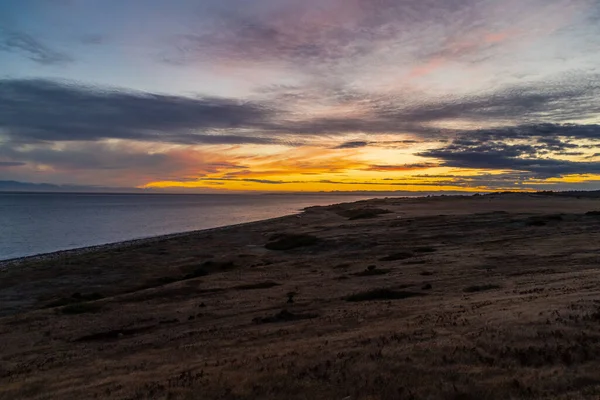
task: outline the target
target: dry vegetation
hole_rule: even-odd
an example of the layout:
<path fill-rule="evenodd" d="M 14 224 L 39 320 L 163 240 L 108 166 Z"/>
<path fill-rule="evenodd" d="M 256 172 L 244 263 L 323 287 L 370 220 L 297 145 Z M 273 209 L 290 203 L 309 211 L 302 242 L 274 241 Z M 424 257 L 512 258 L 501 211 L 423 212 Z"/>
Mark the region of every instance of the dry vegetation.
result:
<path fill-rule="evenodd" d="M 600 199 L 521 195 L 498 195 L 458 198 L 389 199 L 309 209 L 300 216 L 194 234 L 127 247 L 28 262 L 0 270 L 0 399 L 9 399 L 269 399 L 579 399 L 600 398 L 600 217 Z"/>

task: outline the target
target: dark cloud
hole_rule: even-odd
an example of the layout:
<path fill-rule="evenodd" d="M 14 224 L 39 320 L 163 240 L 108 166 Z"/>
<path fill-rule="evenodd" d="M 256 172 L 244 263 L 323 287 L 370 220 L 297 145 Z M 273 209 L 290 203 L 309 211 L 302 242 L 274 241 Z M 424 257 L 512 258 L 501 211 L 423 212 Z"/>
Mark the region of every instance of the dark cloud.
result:
<path fill-rule="evenodd" d="M 233 144 L 248 143 L 265 144 L 277 142 L 275 138 L 253 135 L 217 134 L 222 131 L 238 128 L 253 128 L 269 118 L 270 111 L 256 104 L 218 98 L 193 98 L 91 88 L 40 80 L 1 80 L 0 85 L 0 128 L 6 132 L 13 141 L 25 142 L 42 141 L 92 141 L 110 138 L 193 144 L 205 143 L 212 144 Z"/>
<path fill-rule="evenodd" d="M 494 121 L 517 122 L 540 121 L 538 120 L 557 122 L 596 117 L 600 112 L 600 101 L 597 96 L 600 92 L 600 76 L 594 75 L 588 77 L 582 82 L 574 82 L 555 88 L 549 87 L 550 82 L 541 83 L 527 86 L 511 87 L 490 93 L 447 100 L 426 104 L 420 104 L 399 110 L 392 103 L 379 112 L 386 118 L 422 123 L 433 121 L 459 119 L 479 122 Z"/>
<path fill-rule="evenodd" d="M 235 168 L 240 166 L 223 162 L 212 163 L 213 157 L 207 157 L 205 153 L 184 150 L 180 148 L 156 152 L 152 151 L 152 146 L 142 146 L 138 144 L 114 144 L 103 142 L 70 142 L 57 147 L 52 143 L 39 143 L 34 146 L 15 146 L 11 143 L 0 143 L 0 159 L 8 160 L 0 164 L 0 168 L 5 164 L 18 166 L 22 168 L 4 168 L 4 178 L 23 180 L 32 179 L 26 177 L 41 175 L 53 177 L 55 182 L 59 181 L 81 184 L 92 182 L 102 182 L 114 185 L 135 186 L 158 180 L 172 180 L 176 175 L 178 180 L 205 175 L 229 168 Z M 42 174 L 40 171 L 50 171 Z"/>
<path fill-rule="evenodd" d="M 0 161 L 0 168 L 5 167 L 16 167 L 25 165 L 27 164 L 23 162 L 9 161 Z"/>
<path fill-rule="evenodd" d="M 272 185 L 293 184 L 328 184 L 351 185 L 361 185 L 384 186 L 435 186 L 436 182 L 426 183 L 409 179 L 384 182 L 372 181 L 349 181 L 329 180 L 305 181 L 294 180 L 296 181 L 282 180 L 256 179 L 250 178 L 237 178 L 224 177 L 220 178 L 200 178 L 196 180 L 199 182 L 228 182 L 226 181 L 243 182 L 260 183 Z"/>
<path fill-rule="evenodd" d="M 370 142 L 364 141 L 348 141 L 350 142 L 345 142 L 338 145 L 333 148 L 335 149 L 344 149 L 359 148 L 368 146 Z"/>
<path fill-rule="evenodd" d="M 141 172 L 150 169 L 165 169 L 168 163 L 174 162 L 166 154 L 160 153 L 151 154 L 134 148 L 126 148 L 122 146 L 118 148 L 109 145 L 94 143 L 85 143 L 65 148 L 57 149 L 50 145 L 20 148 L 16 148 L 6 145 L 0 145 L 0 157 L 11 159 L 20 159 L 33 164 L 49 165 L 56 169 L 71 170 L 123 170 L 136 169 Z M 21 165 L 26 164 L 21 161 Z"/>
<path fill-rule="evenodd" d="M 556 150 L 571 146 L 559 138 L 578 139 L 589 139 L 596 140 L 600 139 L 600 125 L 594 124 L 573 124 L 539 123 L 534 124 L 515 126 L 502 127 L 490 129 L 481 129 L 462 134 L 461 140 L 508 140 L 535 139 L 549 147 Z"/>
<path fill-rule="evenodd" d="M 22 145 L 72 141 L 93 142 L 104 139 L 126 139 L 149 142 L 191 144 L 279 144 L 298 145 L 311 138 L 348 133 L 384 133 L 409 134 L 431 142 L 443 143 L 445 139 L 451 138 L 443 147 L 422 152 L 420 156 L 437 159 L 442 166 L 468 168 L 523 171 L 542 177 L 582 173 L 600 173 L 600 162 L 578 162 L 560 159 L 565 156 L 576 156 L 596 147 L 600 138 L 600 125 L 540 123 L 467 131 L 433 128 L 432 124 L 453 119 L 465 118 L 475 120 L 501 121 L 509 115 L 514 121 L 527 120 L 536 113 L 555 115 L 562 113 L 573 114 L 584 99 L 591 102 L 580 108 L 579 116 L 585 117 L 598 106 L 589 97 L 590 85 L 533 94 L 531 90 L 504 90 L 490 95 L 410 105 L 400 99 L 376 99 L 365 102 L 371 107 L 370 114 L 361 118 L 299 118 L 290 110 L 277 108 L 272 97 L 261 101 L 247 102 L 221 98 L 196 98 L 100 89 L 40 80 L 2 80 L 0 84 L 0 131 L 6 138 L 0 154 L 11 162 L 30 162 L 76 169 L 151 169 L 150 165 L 164 165 L 163 155 L 122 154 L 88 151 L 56 151 L 40 145 L 23 154 Z M 344 149 L 414 143 L 414 140 L 385 141 L 355 140 L 339 144 L 335 148 Z M 373 169 L 383 171 L 428 168 L 436 164 L 425 163 L 417 165 L 373 165 Z M 360 99 L 359 94 L 349 91 L 339 96 L 345 101 Z"/>
<path fill-rule="evenodd" d="M 586 154 L 586 153 L 568 150 L 590 147 L 577 142 L 584 140 L 593 142 L 592 148 L 600 145 L 600 125 L 575 125 L 541 124 L 485 130 L 480 130 L 463 133 L 448 145 L 438 149 L 434 149 L 419 153 L 420 156 L 434 158 L 440 160 L 443 166 L 465 168 L 526 171 L 540 178 L 557 177 L 572 174 L 600 173 L 600 162 L 580 162 L 561 159 L 557 156 Z"/>
<path fill-rule="evenodd" d="M 474 176 L 446 175 L 420 175 L 420 179 L 416 176 L 399 178 L 387 178 L 377 181 L 372 180 L 366 181 L 354 181 L 332 180 L 324 179 L 316 181 L 294 181 L 259 179 L 233 178 L 224 177 L 220 178 L 204 178 L 196 179 L 197 182 L 209 183 L 210 182 L 226 182 L 230 181 L 260 183 L 271 185 L 296 184 L 331 184 L 352 186 L 357 185 L 379 187 L 377 186 L 408 187 L 437 187 L 442 186 L 453 187 L 461 189 L 477 187 L 481 187 L 484 190 L 511 189 L 515 189 L 514 181 L 520 181 L 519 189 L 535 189 L 540 182 L 532 181 L 532 176 L 525 173 L 507 173 L 505 174 L 482 174 Z M 551 183 L 545 187 L 552 187 Z M 423 177 L 428 178 L 424 181 Z M 177 179 L 176 181 L 185 181 Z"/>
<path fill-rule="evenodd" d="M 600 89 L 600 85 L 575 85 L 563 90 L 533 89 L 503 90 L 488 94 L 433 102 L 411 102 L 403 98 L 383 98 L 347 89 L 339 89 L 333 97 L 334 104 L 356 102 L 367 107 L 367 114 L 358 118 L 311 118 L 310 114 L 296 115 L 294 101 L 282 102 L 279 96 L 270 95 L 252 102 L 212 97 L 195 98 L 126 91 L 109 90 L 41 80 L 0 80 L 0 127 L 14 141 L 28 142 L 39 141 L 87 141 L 111 138 L 190 144 L 266 144 L 281 143 L 291 145 L 301 144 L 304 137 L 353 133 L 388 133 L 407 134 L 431 140 L 443 140 L 453 135 L 457 130 L 437 128 L 432 125 L 455 119 L 499 123 L 504 121 L 555 120 L 561 116 L 582 119 L 600 111 L 600 100 L 592 96 Z M 555 136 L 560 135 L 581 138 L 597 136 L 596 125 L 574 125 L 537 124 L 524 128 L 511 128 L 476 132 L 476 136 L 515 138 L 538 136 L 550 141 Z M 377 144 L 367 139 L 340 144 L 337 148 L 354 148 Z M 410 143 L 402 140 L 397 144 Z"/>
<path fill-rule="evenodd" d="M 405 171 L 418 170 L 432 168 L 439 166 L 433 163 L 414 163 L 412 164 L 390 165 L 370 165 L 366 170 L 373 171 Z"/>
<path fill-rule="evenodd" d="M 70 63 L 73 59 L 69 55 L 51 48 L 45 45 L 38 39 L 24 32 L 10 30 L 0 27 L 0 51 L 15 53 L 20 54 L 39 64 L 48 65 Z"/>
<path fill-rule="evenodd" d="M 262 93 L 269 104 L 276 104 L 288 113 L 272 127 L 282 133 L 299 134 L 376 133 L 406 133 L 437 140 L 446 138 L 458 131 L 442 127 L 453 121 L 468 121 L 472 124 L 517 125 L 525 124 L 536 125 L 541 131 L 553 128 L 551 123 L 574 121 L 593 118 L 600 114 L 600 74 L 584 74 L 568 81 L 562 75 L 542 82 L 506 86 L 484 93 L 459 96 L 445 96 L 440 99 L 428 99 L 418 93 L 385 95 L 379 95 L 340 85 L 323 83 L 317 91 L 311 88 L 273 87 Z M 338 106 L 357 105 L 363 112 L 360 117 L 331 118 L 311 118 L 310 113 L 305 113 L 299 118 L 293 118 L 294 110 L 307 103 L 334 107 Z M 569 128 L 580 131 L 579 135 L 585 135 L 585 125 Z M 520 132 L 509 132 L 514 136 Z M 499 130 L 498 135 L 507 133 Z"/>

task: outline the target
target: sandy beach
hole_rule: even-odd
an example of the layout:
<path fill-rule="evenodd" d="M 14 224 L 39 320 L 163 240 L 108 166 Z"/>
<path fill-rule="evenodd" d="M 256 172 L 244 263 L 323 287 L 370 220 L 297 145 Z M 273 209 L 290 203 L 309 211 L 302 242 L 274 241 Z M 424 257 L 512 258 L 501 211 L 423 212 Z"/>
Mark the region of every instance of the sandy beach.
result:
<path fill-rule="evenodd" d="M 481 196 L 380 199 L 308 209 L 301 214 L 265 221 L 22 260 L 0 268 L 0 399 L 358 399 L 600 399 L 600 199 L 583 195 L 497 194 Z"/>

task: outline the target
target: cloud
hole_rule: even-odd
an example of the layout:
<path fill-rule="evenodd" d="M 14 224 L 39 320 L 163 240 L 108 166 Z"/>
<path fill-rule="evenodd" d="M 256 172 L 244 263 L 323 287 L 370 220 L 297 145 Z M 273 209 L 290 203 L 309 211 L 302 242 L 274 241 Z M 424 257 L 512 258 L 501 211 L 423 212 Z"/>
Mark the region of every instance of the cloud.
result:
<path fill-rule="evenodd" d="M 384 94 L 371 92 L 346 85 L 322 83 L 318 89 L 311 87 L 272 87 L 262 93 L 264 102 L 278 106 L 277 119 L 264 126 L 282 133 L 302 135 L 351 133 L 390 133 L 411 134 L 423 138 L 444 138 L 459 131 L 455 122 L 474 126 L 534 124 L 579 121 L 592 119 L 600 115 L 600 75 L 596 73 L 582 73 L 574 77 L 566 77 L 561 74 L 538 82 L 512 83 L 481 92 L 462 94 L 449 94 L 442 97 L 431 97 L 419 92 L 406 92 Z M 345 107 L 350 111 L 341 118 L 334 115 L 322 116 L 314 112 L 315 107 L 326 107 L 330 109 Z"/>
<path fill-rule="evenodd" d="M 600 125 L 596 124 L 586 124 L 586 125 L 570 123 L 566 124 L 546 123 L 533 124 L 486 129 L 481 129 L 466 133 L 461 137 L 464 140 L 472 139 L 499 140 L 536 139 L 542 143 L 555 149 L 561 149 L 568 144 L 558 139 L 560 138 L 581 139 L 600 139 Z"/>
<path fill-rule="evenodd" d="M 349 149 L 356 148 L 365 147 L 369 145 L 369 142 L 365 141 L 348 141 L 350 142 L 345 142 L 338 145 L 333 148 L 336 149 Z"/>
<path fill-rule="evenodd" d="M 393 69 L 393 80 L 395 84 L 403 80 L 410 86 L 411 81 L 427 79 L 432 75 L 450 75 L 447 71 L 458 64 L 470 71 L 478 64 L 501 68 L 521 56 L 520 52 L 532 54 L 551 45 L 546 39 L 556 31 L 581 45 L 596 33 L 594 17 L 597 6 L 594 0 L 541 0 L 498 2 L 477 0 L 425 1 L 403 0 L 305 0 L 300 2 L 292 0 L 256 0 L 251 2 L 234 0 L 226 2 L 204 1 L 197 12 L 198 18 L 191 26 L 169 36 L 167 45 L 161 55 L 161 60 L 178 65 L 209 65 L 226 68 L 255 68 L 282 69 L 299 78 L 304 74 L 318 74 L 323 80 L 366 79 L 371 83 L 380 70 Z M 563 46 L 560 51 L 550 50 L 544 53 L 545 59 L 576 51 L 576 46 Z M 523 74 L 539 76 L 539 70 L 523 68 Z M 577 29 L 560 30 L 578 23 Z M 527 60 L 519 64 L 524 67 Z"/>
<path fill-rule="evenodd" d="M 45 45 L 38 39 L 24 32 L 12 30 L 0 27 L 0 51 L 15 53 L 20 54 L 39 64 L 46 65 L 50 65 L 65 64 L 73 61 L 72 57 L 65 53 L 53 49 Z"/>
<path fill-rule="evenodd" d="M 106 36 L 99 34 L 83 34 L 79 39 L 82 44 L 87 45 L 98 45 L 105 44 L 107 40 Z"/>
<path fill-rule="evenodd" d="M 423 31 L 431 33 L 433 27 L 444 26 L 447 37 L 452 35 L 458 37 L 465 31 L 472 31 L 476 23 L 470 21 L 481 21 L 488 7 L 476 0 L 458 0 L 445 2 L 401 0 L 336 0 L 326 1 L 308 0 L 301 2 L 284 0 L 276 3 L 263 1 L 252 2 L 235 2 L 227 7 L 208 3 L 200 12 L 202 17 L 190 32 L 172 36 L 171 41 L 172 47 L 166 50 L 163 56 L 165 60 L 175 63 L 211 62 L 215 60 L 230 61 L 241 60 L 252 63 L 283 63 L 294 68 L 311 68 L 361 66 L 373 55 L 380 56 L 383 49 L 396 54 L 401 46 L 408 47 L 418 40 L 430 50 L 422 56 L 426 59 L 435 52 L 448 51 L 449 43 L 439 40 L 439 35 L 422 35 Z M 487 32 L 488 36 L 496 39 L 502 37 L 495 32 Z"/>
<path fill-rule="evenodd" d="M 582 149 L 597 148 L 600 144 L 600 125 L 550 124 L 541 124 L 464 132 L 446 146 L 418 153 L 419 156 L 434 158 L 440 161 L 442 166 L 461 168 L 525 171 L 542 178 L 557 177 L 572 174 L 600 174 L 600 162 L 576 161 L 561 159 L 560 156 L 586 154 L 582 151 L 570 151 L 569 149 Z"/>
<path fill-rule="evenodd" d="M 7 167 L 16 167 L 25 165 L 27 164 L 23 162 L 9 161 L 0 161 L 0 168 Z"/>
<path fill-rule="evenodd" d="M 392 102 L 380 106 L 378 110 L 378 116 L 383 119 L 415 123 L 427 123 L 435 121 L 447 121 L 455 119 L 466 120 L 474 122 L 504 122 L 523 123 L 531 121 L 558 122 L 584 119 L 596 117 L 600 112 L 600 75 L 593 74 L 581 77 L 568 83 L 559 77 L 556 81 L 549 81 L 507 86 L 507 87 L 483 94 L 467 95 L 460 97 L 453 98 L 449 96 L 439 101 L 423 102 L 400 109 Z"/>
<path fill-rule="evenodd" d="M 41 143 L 16 146 L 12 143 L 0 143 L 0 159 L 7 160 L 0 163 L 0 168 L 17 166 L 21 168 L 6 168 L 5 174 L 11 173 L 11 178 L 17 180 L 49 181 L 53 183 L 67 183 L 88 184 L 92 182 L 104 185 L 119 186 L 137 186 L 151 181 L 177 179 L 195 179 L 199 177 L 245 167 L 229 160 L 224 155 L 186 146 L 171 146 L 164 148 L 151 144 L 119 140 L 120 141 L 67 142 L 57 146 L 53 143 Z"/>
<path fill-rule="evenodd" d="M 409 99 L 401 96 L 384 97 L 340 87 L 332 92 L 334 104 L 361 104 L 365 111 L 361 117 L 321 117 L 302 112 L 292 100 L 282 102 L 280 96 L 285 96 L 285 92 L 257 97 L 251 101 L 212 97 L 185 97 L 81 86 L 72 82 L 56 82 L 44 80 L 0 80 L 0 128 L 15 142 L 127 139 L 167 143 L 196 144 L 275 144 L 298 145 L 314 137 L 360 133 L 377 133 L 406 135 L 432 140 L 448 138 L 458 130 L 440 127 L 452 120 L 466 120 L 472 123 L 501 123 L 577 119 L 584 119 L 600 114 L 600 78 L 595 82 L 590 78 L 579 82 L 573 82 L 568 86 L 553 86 L 551 82 L 529 87 L 510 87 L 483 95 L 466 96 L 433 101 Z M 340 144 L 337 148 L 353 148 L 376 144 L 371 140 L 358 140 Z M 583 136 L 587 128 L 580 126 L 560 129 L 578 130 Z M 549 125 L 538 124 L 538 129 L 548 129 Z M 499 136 L 506 133 L 498 130 Z"/>
<path fill-rule="evenodd" d="M 277 143 L 278 139 L 257 135 L 251 135 L 220 133 L 238 128 L 251 128 L 268 119 L 270 111 L 262 106 L 252 103 L 220 98 L 195 98 L 144 93 L 140 92 L 109 90 L 41 80 L 0 80 L 0 128 L 14 141 L 24 142 L 41 141 L 92 141 L 112 138 L 187 144 L 234 144 L 247 143 L 262 144 Z"/>
<path fill-rule="evenodd" d="M 391 165 L 371 165 L 365 170 L 372 171 L 378 171 L 382 172 L 393 171 L 409 171 L 427 169 L 436 167 L 439 165 L 432 163 L 415 163 L 413 164 Z"/>

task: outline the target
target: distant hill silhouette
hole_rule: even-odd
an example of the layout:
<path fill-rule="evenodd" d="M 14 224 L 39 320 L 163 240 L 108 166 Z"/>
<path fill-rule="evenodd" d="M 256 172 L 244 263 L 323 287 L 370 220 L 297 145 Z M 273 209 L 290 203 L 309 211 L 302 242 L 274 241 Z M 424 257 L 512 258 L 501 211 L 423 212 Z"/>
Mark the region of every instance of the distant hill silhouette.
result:
<path fill-rule="evenodd" d="M 45 183 L 35 183 L 6 180 L 0 180 L 0 192 L 139 192 L 144 190 L 133 188 L 112 188 L 99 186 L 85 185 L 60 185 Z"/>
<path fill-rule="evenodd" d="M 87 185 L 62 185 L 46 183 L 36 183 L 7 180 L 0 180 L 0 192 L 35 192 L 88 193 L 112 193 L 181 194 L 208 194 L 212 193 L 229 194 L 241 193 L 252 194 L 247 192 L 220 190 L 208 190 L 203 188 L 191 189 L 183 188 L 163 189 L 165 190 L 155 189 L 123 188 Z M 253 192 L 256 194 L 277 195 L 288 194 L 311 195 L 357 195 L 378 197 L 393 196 L 461 196 L 476 195 L 474 192 L 456 191 L 420 191 L 416 192 L 406 191 L 326 191 L 304 192 Z M 600 198 L 600 190 L 594 191 L 542 191 L 534 193 L 537 195 L 556 196 L 579 197 L 589 197 Z M 508 191 L 506 192 L 480 192 L 477 195 L 488 195 L 509 194 L 520 193 Z"/>

